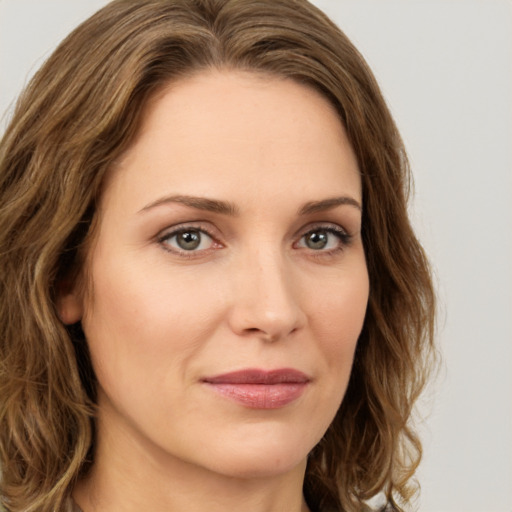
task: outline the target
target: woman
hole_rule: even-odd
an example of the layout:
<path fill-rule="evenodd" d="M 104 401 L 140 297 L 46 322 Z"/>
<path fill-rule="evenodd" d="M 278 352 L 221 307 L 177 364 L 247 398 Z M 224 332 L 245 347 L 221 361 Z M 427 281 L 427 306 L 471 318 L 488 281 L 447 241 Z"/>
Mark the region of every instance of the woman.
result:
<path fill-rule="evenodd" d="M 408 420 L 433 362 L 433 293 L 427 261 L 407 219 L 408 165 L 400 138 L 369 68 L 350 42 L 323 14 L 303 0 L 115 0 L 75 30 L 46 62 L 22 95 L 1 144 L 1 299 L 0 452 L 2 501 L 8 511 L 215 510 L 360 511 L 370 499 L 382 492 L 390 509 L 408 505 L 415 489 L 409 484 L 421 457 L 421 445 Z"/>

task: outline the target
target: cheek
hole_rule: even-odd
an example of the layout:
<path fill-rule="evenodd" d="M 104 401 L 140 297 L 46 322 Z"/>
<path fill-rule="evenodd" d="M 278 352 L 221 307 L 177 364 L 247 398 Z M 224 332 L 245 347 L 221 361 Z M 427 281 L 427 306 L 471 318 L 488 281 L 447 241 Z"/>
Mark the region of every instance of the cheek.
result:
<path fill-rule="evenodd" d="M 321 351 L 327 367 L 326 372 L 331 378 L 331 384 L 340 388 L 344 393 L 350 374 L 357 342 L 362 329 L 366 313 L 369 291 L 369 283 L 366 265 L 355 268 L 353 272 L 344 279 L 332 280 L 332 285 L 312 300 L 314 313 L 310 317 L 310 326 L 319 341 L 318 347 Z"/>
<path fill-rule="evenodd" d="M 102 385 L 115 380 L 131 387 L 139 378 L 143 381 L 164 379 L 171 370 L 179 370 L 181 362 L 193 354 L 206 327 L 207 311 L 213 308 L 205 295 L 194 293 L 186 282 L 174 287 L 172 281 L 163 282 L 152 278 L 152 274 L 143 269 L 117 267 L 106 264 L 94 271 L 94 288 L 85 308 L 83 325 L 96 373 Z"/>
<path fill-rule="evenodd" d="M 326 281 L 324 289 L 311 298 L 313 314 L 311 320 L 316 330 L 323 333 L 322 338 L 330 340 L 333 344 L 333 348 L 341 346 L 335 340 L 344 340 L 347 344 L 351 340 L 355 343 L 361 331 L 366 312 L 369 294 L 369 281 L 366 266 L 361 265 L 343 277 Z"/>

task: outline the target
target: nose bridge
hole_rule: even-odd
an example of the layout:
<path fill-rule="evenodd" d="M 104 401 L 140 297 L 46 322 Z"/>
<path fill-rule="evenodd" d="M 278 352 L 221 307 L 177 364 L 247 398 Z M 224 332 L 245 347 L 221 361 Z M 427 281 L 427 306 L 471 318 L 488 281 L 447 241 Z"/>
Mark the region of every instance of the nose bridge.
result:
<path fill-rule="evenodd" d="M 286 260 L 285 256 L 279 247 L 262 244 L 257 248 L 244 255 L 238 271 L 236 290 L 233 303 L 232 328 L 240 334 L 255 333 L 269 340 L 274 340 L 285 336 L 296 330 L 303 324 L 305 316 L 302 310 L 293 277 L 292 269 Z"/>

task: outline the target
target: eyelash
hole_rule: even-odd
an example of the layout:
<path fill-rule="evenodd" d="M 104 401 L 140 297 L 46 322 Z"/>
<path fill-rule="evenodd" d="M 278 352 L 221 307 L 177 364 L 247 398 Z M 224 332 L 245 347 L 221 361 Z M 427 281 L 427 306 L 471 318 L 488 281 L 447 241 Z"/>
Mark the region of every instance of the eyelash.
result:
<path fill-rule="evenodd" d="M 201 225 L 187 225 L 183 226 L 177 227 L 158 236 L 157 240 L 164 250 L 173 254 L 177 254 L 181 257 L 188 258 L 194 258 L 223 246 L 217 241 L 215 236 L 205 227 Z M 212 241 L 212 245 L 218 247 L 213 247 L 196 251 L 188 251 L 183 249 L 173 248 L 170 247 L 168 241 L 173 238 L 181 234 L 189 232 L 197 232 L 203 235 L 207 235 Z"/>
<path fill-rule="evenodd" d="M 221 243 L 217 241 L 215 236 L 205 226 L 199 225 L 190 225 L 188 226 L 181 226 L 165 232 L 157 237 L 157 242 L 161 245 L 164 250 L 173 254 L 177 254 L 181 257 L 188 258 L 195 258 L 213 250 L 224 247 Z M 317 258 L 332 256 L 342 251 L 349 246 L 354 237 L 339 226 L 331 224 L 327 225 L 323 224 L 319 224 L 310 228 L 301 235 L 298 242 L 293 243 L 294 247 L 308 236 L 318 232 L 324 232 L 335 236 L 339 241 L 336 247 L 325 250 L 321 249 L 317 250 L 306 247 L 300 247 L 299 250 L 309 250 L 310 254 Z M 169 240 L 181 234 L 195 231 L 212 239 L 212 246 L 206 249 L 194 250 L 189 251 L 169 246 Z"/>
<path fill-rule="evenodd" d="M 320 232 L 324 232 L 333 235 L 337 238 L 339 243 L 333 248 L 325 250 L 317 250 L 308 248 L 311 255 L 318 258 L 333 256 L 347 248 L 350 244 L 353 238 L 349 233 L 338 225 L 328 224 L 318 224 L 309 229 L 301 235 L 299 242 L 309 235 Z M 304 249 L 308 250 L 305 246 Z"/>

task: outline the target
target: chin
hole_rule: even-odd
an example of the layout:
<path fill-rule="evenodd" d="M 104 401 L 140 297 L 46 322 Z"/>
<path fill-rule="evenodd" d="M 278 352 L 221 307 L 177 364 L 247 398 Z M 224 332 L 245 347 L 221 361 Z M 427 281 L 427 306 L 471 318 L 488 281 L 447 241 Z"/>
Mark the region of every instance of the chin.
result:
<path fill-rule="evenodd" d="M 223 445 L 223 454 L 217 454 L 213 460 L 216 460 L 214 471 L 218 473 L 237 478 L 248 479 L 272 478 L 294 471 L 304 471 L 308 454 L 314 445 L 309 444 L 305 446 L 291 440 L 289 435 L 288 440 L 277 439 L 272 442 L 260 443 L 247 443 L 243 446 Z"/>

